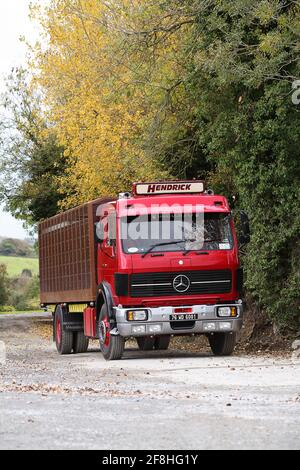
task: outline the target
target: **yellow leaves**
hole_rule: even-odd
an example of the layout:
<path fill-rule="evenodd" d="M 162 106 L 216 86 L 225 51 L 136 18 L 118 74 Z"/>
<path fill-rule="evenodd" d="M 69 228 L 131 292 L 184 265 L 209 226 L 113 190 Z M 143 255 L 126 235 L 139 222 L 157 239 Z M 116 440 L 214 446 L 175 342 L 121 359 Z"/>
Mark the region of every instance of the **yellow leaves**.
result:
<path fill-rule="evenodd" d="M 177 55 L 179 35 L 165 42 L 165 47 L 156 53 L 155 63 L 150 56 L 148 61 L 142 56 L 140 50 L 127 44 L 127 30 L 129 21 L 133 29 L 147 26 L 147 19 L 154 17 L 158 7 L 143 0 L 112 0 L 108 2 L 97 0 L 53 0 L 47 10 L 35 12 L 49 41 L 48 48 L 44 51 L 40 48 L 36 49 L 34 65 L 39 71 L 33 83 L 43 89 L 49 120 L 53 125 L 60 143 L 65 149 L 65 156 L 68 162 L 66 174 L 58 180 L 63 192 L 69 194 L 63 204 L 64 208 L 72 206 L 100 196 L 106 196 L 130 189 L 133 181 L 165 177 L 161 169 L 144 150 L 144 137 L 148 133 L 153 117 L 165 99 L 166 91 L 177 79 L 179 63 Z M 172 113 L 168 117 L 170 126 L 177 124 Z"/>
<path fill-rule="evenodd" d="M 278 2 L 273 0 L 266 0 L 263 2 L 259 2 L 259 3 L 255 12 L 255 14 L 260 21 L 261 24 L 265 26 L 269 24 L 269 22 L 273 20 L 277 10 Z"/>

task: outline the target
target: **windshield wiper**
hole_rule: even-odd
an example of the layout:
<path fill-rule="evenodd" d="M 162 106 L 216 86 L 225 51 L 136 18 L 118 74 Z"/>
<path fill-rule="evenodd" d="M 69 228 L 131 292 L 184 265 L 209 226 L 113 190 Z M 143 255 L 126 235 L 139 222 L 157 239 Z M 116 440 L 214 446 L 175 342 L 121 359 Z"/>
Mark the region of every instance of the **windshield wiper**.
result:
<path fill-rule="evenodd" d="M 192 240 L 187 239 L 183 239 L 183 240 L 168 242 L 164 242 L 153 245 L 142 255 L 142 258 L 144 258 L 156 248 L 162 246 L 167 246 L 176 245 L 181 243 L 190 242 L 194 242 L 197 240 L 195 239 L 190 239 Z"/>

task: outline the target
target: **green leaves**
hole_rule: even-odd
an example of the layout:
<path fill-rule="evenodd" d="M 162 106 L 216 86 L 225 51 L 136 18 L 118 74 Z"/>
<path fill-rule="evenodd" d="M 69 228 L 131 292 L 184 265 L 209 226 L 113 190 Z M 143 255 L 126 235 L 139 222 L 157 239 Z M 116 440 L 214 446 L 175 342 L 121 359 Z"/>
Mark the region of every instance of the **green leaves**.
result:
<path fill-rule="evenodd" d="M 196 104 L 193 120 L 194 131 L 211 170 L 210 180 L 216 190 L 231 196 L 237 194 L 236 206 L 247 211 L 251 220 L 253 237 L 244 261 L 246 271 L 248 292 L 278 324 L 299 326 L 300 284 L 300 268 L 296 261 L 300 240 L 300 170 L 299 159 L 300 137 L 300 111 L 291 101 L 292 83 L 295 77 L 300 77 L 299 58 L 299 5 L 293 2 L 265 1 L 225 0 L 213 3 L 202 14 L 192 33 L 189 50 L 194 52 L 185 60 L 188 99 Z M 204 171 L 203 161 L 198 158 L 198 172 Z"/>
<path fill-rule="evenodd" d="M 62 146 L 58 144 L 55 133 L 47 122 L 41 109 L 41 96 L 29 88 L 30 84 L 26 72 L 19 68 L 9 79 L 7 90 L 4 100 L 6 117 L 1 129 L 3 141 L 1 148 L 0 161 L 1 176 L 0 181 L 0 198 L 5 204 L 7 209 L 18 218 L 25 221 L 31 227 L 39 221 L 57 214 L 59 201 L 63 198 L 58 182 L 58 178 L 64 171 L 66 165 Z"/>
<path fill-rule="evenodd" d="M 1 264 L 0 265 L 0 307 L 5 305 L 9 297 L 9 282 L 7 274 L 6 266 Z"/>

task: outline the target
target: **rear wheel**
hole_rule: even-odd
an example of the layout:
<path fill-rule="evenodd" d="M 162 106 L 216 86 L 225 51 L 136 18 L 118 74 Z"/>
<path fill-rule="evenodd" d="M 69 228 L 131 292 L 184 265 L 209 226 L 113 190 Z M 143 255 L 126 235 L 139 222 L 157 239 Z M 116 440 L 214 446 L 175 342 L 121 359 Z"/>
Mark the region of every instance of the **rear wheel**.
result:
<path fill-rule="evenodd" d="M 73 347 L 73 333 L 68 331 L 64 331 L 64 326 L 63 311 L 62 307 L 58 306 L 55 313 L 54 323 L 55 325 L 55 338 L 56 346 L 58 353 L 62 355 L 66 355 L 71 354 Z"/>
<path fill-rule="evenodd" d="M 137 340 L 138 345 L 140 350 L 145 351 L 149 351 L 154 349 L 155 343 L 155 338 L 149 337 L 138 337 Z"/>
<path fill-rule="evenodd" d="M 107 361 L 116 360 L 120 360 L 123 354 L 125 345 L 125 340 L 120 336 L 111 335 L 109 318 L 108 311 L 106 304 L 104 304 L 102 308 L 100 313 L 99 324 L 99 334 L 100 348 L 102 352 L 104 357 Z"/>
<path fill-rule="evenodd" d="M 209 340 L 210 346 L 214 355 L 217 356 L 230 356 L 234 351 L 237 341 L 237 337 L 236 333 L 216 333 L 218 334 L 211 335 L 209 336 Z"/>
<path fill-rule="evenodd" d="M 160 336 L 155 339 L 155 344 L 154 346 L 156 350 L 167 350 L 169 347 L 171 339 L 171 336 Z"/>
<path fill-rule="evenodd" d="M 74 336 L 73 341 L 73 350 L 75 354 L 79 354 L 87 352 L 89 345 L 89 338 L 87 338 L 84 334 L 84 332 L 77 332 L 72 336 Z"/>

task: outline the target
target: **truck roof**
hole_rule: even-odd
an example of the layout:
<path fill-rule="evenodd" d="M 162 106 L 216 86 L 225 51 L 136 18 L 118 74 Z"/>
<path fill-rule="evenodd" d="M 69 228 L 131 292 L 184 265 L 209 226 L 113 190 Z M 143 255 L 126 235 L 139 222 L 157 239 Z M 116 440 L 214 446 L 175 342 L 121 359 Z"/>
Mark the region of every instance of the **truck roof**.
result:
<path fill-rule="evenodd" d="M 117 207 L 119 216 L 125 216 L 137 212 L 140 214 L 145 213 L 174 213 L 183 212 L 188 213 L 196 211 L 227 213 L 231 211 L 228 201 L 224 196 L 206 194 L 196 195 L 185 194 L 181 195 L 157 195 L 142 197 L 132 197 L 119 199 L 117 202 Z"/>

